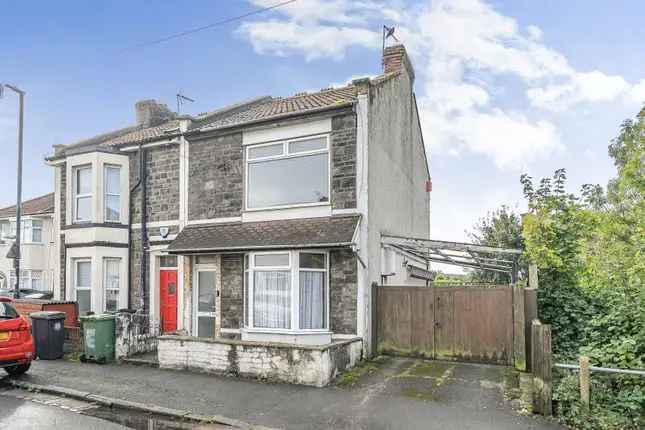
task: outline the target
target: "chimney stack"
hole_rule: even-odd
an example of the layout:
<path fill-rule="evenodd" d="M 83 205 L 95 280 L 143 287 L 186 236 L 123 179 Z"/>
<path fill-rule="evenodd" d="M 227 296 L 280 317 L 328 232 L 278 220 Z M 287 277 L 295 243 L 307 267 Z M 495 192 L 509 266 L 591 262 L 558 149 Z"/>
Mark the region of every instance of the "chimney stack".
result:
<path fill-rule="evenodd" d="M 411 80 L 413 81 L 415 76 L 414 70 L 407 54 L 405 47 L 401 43 L 396 45 L 387 47 L 383 50 L 382 64 L 383 66 L 383 73 L 385 74 L 403 71 L 407 72 Z"/>
<path fill-rule="evenodd" d="M 144 100 L 136 103 L 135 106 L 137 125 L 143 128 L 153 127 L 161 124 L 166 121 L 174 118 L 175 114 L 164 104 L 159 103 L 155 100 Z"/>

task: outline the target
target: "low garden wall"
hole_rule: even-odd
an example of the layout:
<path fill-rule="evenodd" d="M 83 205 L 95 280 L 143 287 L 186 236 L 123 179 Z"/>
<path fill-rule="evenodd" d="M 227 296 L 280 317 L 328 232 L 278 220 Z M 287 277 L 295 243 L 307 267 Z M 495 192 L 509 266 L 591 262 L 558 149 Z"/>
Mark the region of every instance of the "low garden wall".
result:
<path fill-rule="evenodd" d="M 355 366 L 362 358 L 363 347 L 361 338 L 335 341 L 328 345 L 318 346 L 305 346 L 273 343 L 253 342 L 228 339 L 208 339 L 184 336 L 169 335 L 158 338 L 158 359 L 160 368 L 181 369 L 256 378 L 321 387 L 326 385 L 341 372 Z"/>
<path fill-rule="evenodd" d="M 159 334 L 159 326 L 158 322 L 150 319 L 149 315 L 141 313 L 120 312 L 115 315 L 115 357 L 117 360 L 139 354 L 156 351 L 157 347 L 157 338 Z"/>

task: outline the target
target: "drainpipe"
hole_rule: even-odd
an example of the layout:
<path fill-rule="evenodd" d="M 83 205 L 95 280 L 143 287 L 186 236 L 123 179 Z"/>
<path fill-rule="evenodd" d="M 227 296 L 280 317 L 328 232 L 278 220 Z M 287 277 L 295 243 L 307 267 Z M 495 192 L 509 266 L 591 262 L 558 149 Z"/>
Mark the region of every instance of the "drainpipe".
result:
<path fill-rule="evenodd" d="M 141 309 L 145 312 L 147 311 L 145 298 L 146 292 L 146 274 L 147 236 L 147 221 L 146 204 L 147 194 L 146 185 L 147 171 L 145 167 L 145 162 L 146 152 L 144 148 L 140 146 L 141 198 L 141 244 L 140 267 L 140 281 L 139 285 L 140 291 Z"/>
<path fill-rule="evenodd" d="M 131 257 L 132 253 L 131 248 L 132 226 L 132 215 L 131 212 L 128 221 L 128 239 L 129 243 L 128 250 L 128 290 L 131 286 L 132 274 Z M 129 206 L 132 210 L 133 206 L 133 195 L 141 183 L 141 163 L 140 161 L 139 166 L 138 180 L 130 189 L 129 200 L 130 198 Z M 130 291 L 128 291 L 128 309 L 132 308 L 131 307 L 131 300 Z M 142 143 L 139 144 L 138 155 L 141 161 L 142 147 Z"/>

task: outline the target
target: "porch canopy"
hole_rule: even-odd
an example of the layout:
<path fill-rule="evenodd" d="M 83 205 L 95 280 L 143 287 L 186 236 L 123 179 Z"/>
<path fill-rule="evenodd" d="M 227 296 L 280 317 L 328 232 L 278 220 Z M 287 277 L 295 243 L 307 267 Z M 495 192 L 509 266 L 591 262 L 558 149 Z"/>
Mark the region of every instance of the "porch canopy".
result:
<path fill-rule="evenodd" d="M 225 252 L 255 250 L 346 247 L 352 245 L 360 217 L 356 216 L 331 216 L 329 217 L 251 222 L 222 223 L 216 224 L 192 225 L 186 226 L 168 247 L 167 251 L 172 254 L 196 254 L 212 252 Z"/>
<path fill-rule="evenodd" d="M 520 249 L 505 248 L 479 244 L 434 240 L 385 234 L 381 234 L 381 241 L 383 247 L 389 247 L 413 260 L 429 265 L 430 262 L 435 262 L 462 267 L 509 274 L 513 283 L 518 279 L 518 258 L 523 253 Z"/>

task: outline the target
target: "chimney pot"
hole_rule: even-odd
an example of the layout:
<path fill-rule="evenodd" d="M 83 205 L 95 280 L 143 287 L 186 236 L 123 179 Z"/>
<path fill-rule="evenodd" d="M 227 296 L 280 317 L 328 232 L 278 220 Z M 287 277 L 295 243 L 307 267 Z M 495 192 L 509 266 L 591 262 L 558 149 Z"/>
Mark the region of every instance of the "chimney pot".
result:
<path fill-rule="evenodd" d="M 168 120 L 173 119 L 176 115 L 164 104 L 159 103 L 155 100 L 142 100 L 135 104 L 136 117 L 137 125 L 144 128 L 157 126 Z"/>

